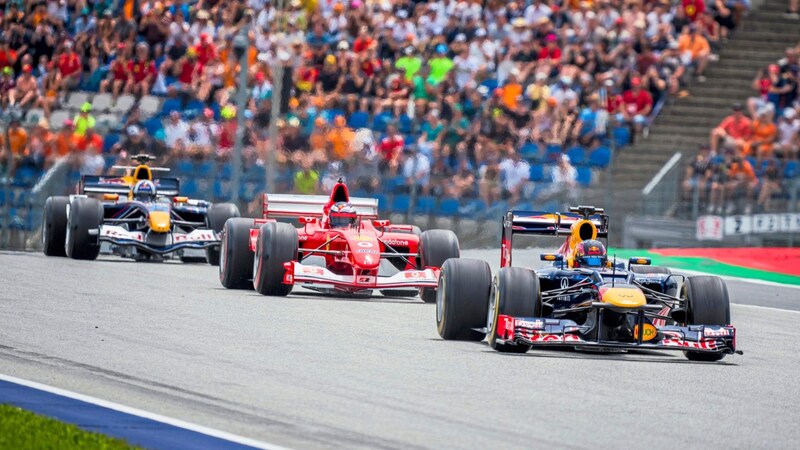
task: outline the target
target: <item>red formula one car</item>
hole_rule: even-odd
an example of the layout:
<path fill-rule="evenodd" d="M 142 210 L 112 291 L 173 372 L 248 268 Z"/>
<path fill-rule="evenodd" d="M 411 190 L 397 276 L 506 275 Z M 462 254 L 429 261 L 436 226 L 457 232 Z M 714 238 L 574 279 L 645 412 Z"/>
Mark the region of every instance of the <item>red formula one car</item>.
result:
<path fill-rule="evenodd" d="M 440 267 L 447 259 L 460 257 L 460 250 L 457 236 L 450 230 L 430 230 L 423 232 L 411 225 L 393 225 L 387 220 L 378 220 L 376 199 L 350 198 L 346 185 L 340 182 L 333 188 L 330 197 L 318 196 L 264 194 L 262 219 L 235 218 L 227 221 L 222 232 L 221 257 L 219 274 L 222 285 L 231 289 L 255 288 L 260 294 L 286 296 L 298 285 L 324 293 L 369 294 L 375 289 L 388 296 L 413 296 L 419 293 L 424 302 L 435 303 Z M 275 220 L 279 218 L 299 219 L 300 228 Z"/>

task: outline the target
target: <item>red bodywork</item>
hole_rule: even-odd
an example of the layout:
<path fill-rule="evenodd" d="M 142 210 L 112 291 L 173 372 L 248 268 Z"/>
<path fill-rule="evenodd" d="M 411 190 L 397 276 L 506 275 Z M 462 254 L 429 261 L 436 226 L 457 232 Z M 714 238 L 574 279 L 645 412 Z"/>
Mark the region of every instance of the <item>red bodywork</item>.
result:
<path fill-rule="evenodd" d="M 372 289 L 435 288 L 438 283 L 439 268 L 421 268 L 418 261 L 419 237 L 413 233 L 413 227 L 409 225 L 391 225 L 388 220 L 377 220 L 377 214 L 360 214 L 357 226 L 350 228 L 329 228 L 328 223 L 328 214 L 333 203 L 351 201 L 345 184 L 339 182 L 334 188 L 327 202 L 322 207 L 321 213 L 299 213 L 291 205 L 287 207 L 271 205 L 265 193 L 262 218 L 254 221 L 255 228 L 250 230 L 250 251 L 254 253 L 262 224 L 275 221 L 275 217 L 293 217 L 298 219 L 302 226 L 298 228 L 298 260 L 285 264 L 284 284 L 303 285 L 307 287 L 327 288 L 345 292 L 355 292 Z M 391 258 L 394 273 L 386 274 L 380 271 L 381 259 Z M 309 256 L 324 257 L 324 268 L 317 257 L 314 265 L 304 264 L 304 260 Z M 395 256 L 398 252 L 403 258 Z"/>

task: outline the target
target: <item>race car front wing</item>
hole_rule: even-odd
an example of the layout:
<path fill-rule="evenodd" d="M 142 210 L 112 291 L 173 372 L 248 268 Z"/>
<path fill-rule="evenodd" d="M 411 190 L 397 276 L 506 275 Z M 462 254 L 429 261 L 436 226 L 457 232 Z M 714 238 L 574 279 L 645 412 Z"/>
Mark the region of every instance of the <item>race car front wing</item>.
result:
<path fill-rule="evenodd" d="M 107 242 L 120 247 L 133 247 L 150 253 L 161 254 L 171 253 L 181 249 L 203 249 L 220 246 L 219 234 L 210 229 L 200 229 L 185 233 L 152 233 L 136 231 L 128 231 L 121 227 L 112 225 L 101 225 L 100 229 L 89 231 L 98 236 L 98 242 Z"/>
<path fill-rule="evenodd" d="M 405 270 L 390 276 L 379 276 L 358 274 L 346 275 L 336 274 L 324 267 L 308 265 L 295 261 L 285 263 L 284 284 L 318 288 L 331 288 L 344 291 L 356 292 L 362 290 L 374 289 L 421 288 L 436 288 L 438 284 L 439 268 L 426 268 L 422 270 Z"/>
<path fill-rule="evenodd" d="M 687 326 L 668 326 L 656 327 L 645 325 L 642 330 L 632 341 L 618 341 L 587 338 L 587 332 L 592 331 L 571 320 L 561 319 L 519 317 L 500 315 L 497 320 L 498 343 L 538 346 L 567 346 L 581 349 L 598 348 L 666 350 L 686 350 L 699 352 L 733 354 L 742 352 L 736 350 L 736 329 L 732 326 L 691 325 Z"/>

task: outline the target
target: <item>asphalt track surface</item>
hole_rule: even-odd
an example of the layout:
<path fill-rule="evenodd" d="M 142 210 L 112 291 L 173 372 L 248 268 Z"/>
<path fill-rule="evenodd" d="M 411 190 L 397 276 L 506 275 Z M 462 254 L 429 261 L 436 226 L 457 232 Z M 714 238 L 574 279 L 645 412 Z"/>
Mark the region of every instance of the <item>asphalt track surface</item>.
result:
<path fill-rule="evenodd" d="M 800 289 L 729 281 L 733 301 L 732 316 L 744 356 L 729 356 L 720 363 L 691 363 L 680 353 L 654 352 L 610 355 L 548 350 L 513 356 L 493 352 L 486 344 L 440 341 L 435 328 L 435 307 L 411 298 L 338 299 L 305 293 L 284 298 L 267 298 L 250 291 L 226 291 L 218 283 L 215 267 L 174 263 L 144 264 L 110 257 L 90 263 L 32 254 L 0 253 L 0 372 L 271 443 L 296 448 L 543 448 L 668 447 L 797 448 L 800 437 L 799 331 Z M 463 256 L 485 258 L 497 268 L 497 251 L 465 251 Z M 515 263 L 521 264 L 524 253 L 515 251 Z"/>

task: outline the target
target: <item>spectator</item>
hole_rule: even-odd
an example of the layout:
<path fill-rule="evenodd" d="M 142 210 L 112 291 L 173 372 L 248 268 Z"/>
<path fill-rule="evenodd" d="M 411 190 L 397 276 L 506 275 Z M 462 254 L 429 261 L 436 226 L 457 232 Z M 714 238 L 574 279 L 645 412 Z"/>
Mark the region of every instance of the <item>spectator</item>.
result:
<path fill-rule="evenodd" d="M 776 156 L 793 160 L 797 159 L 800 146 L 800 121 L 797 117 L 797 110 L 793 108 L 785 108 L 778 124 L 778 131 L 777 140 L 775 146 L 775 150 Z"/>
<path fill-rule="evenodd" d="M 691 200 L 696 191 L 698 194 L 699 201 L 704 202 L 709 185 L 709 178 L 710 174 L 708 170 L 711 162 L 708 147 L 704 147 L 695 157 L 693 161 L 688 165 L 682 185 L 683 196 L 685 200 Z"/>
<path fill-rule="evenodd" d="M 405 180 L 407 192 L 415 192 L 420 195 L 428 195 L 430 182 L 431 166 L 429 158 L 423 154 L 414 146 L 408 146 L 404 150 L 405 161 L 404 159 L 402 173 Z"/>
<path fill-rule="evenodd" d="M 530 166 L 528 162 L 523 159 L 519 153 L 514 150 L 512 145 L 509 141 L 506 146 L 507 156 L 499 165 L 501 175 L 503 182 L 503 196 L 508 199 L 510 205 L 514 205 L 518 203 L 525 193 L 530 177 Z"/>
<path fill-rule="evenodd" d="M 0 106 L 4 109 L 9 106 L 11 96 L 14 91 L 15 85 L 14 72 L 11 66 L 7 66 L 2 69 L 2 74 L 0 80 Z"/>
<path fill-rule="evenodd" d="M 485 164 L 480 167 L 478 171 L 479 185 L 479 194 L 481 199 L 486 205 L 491 206 L 501 199 L 502 193 L 501 174 L 499 164 L 497 158 L 493 156 L 488 159 Z"/>
<path fill-rule="evenodd" d="M 301 170 L 296 173 L 294 177 L 294 193 L 299 194 L 307 194 L 305 195 L 315 194 L 319 191 L 320 175 L 313 167 L 313 161 L 307 157 L 301 160 Z"/>
<path fill-rule="evenodd" d="M 96 127 L 96 122 L 95 117 L 91 115 L 92 107 L 91 103 L 86 102 L 81 106 L 79 114 L 74 117 L 73 121 L 75 128 L 75 136 L 83 136 L 86 132 L 87 129 Z"/>
<path fill-rule="evenodd" d="M 82 62 L 80 57 L 75 51 L 73 41 L 67 41 L 63 44 L 65 51 L 60 57 L 58 64 L 60 78 L 59 82 L 69 90 L 76 89 L 80 82 L 82 67 Z"/>
<path fill-rule="evenodd" d="M 123 92 L 130 93 L 131 86 L 128 81 L 133 77 L 129 70 L 129 62 L 125 55 L 125 44 L 119 44 L 118 53 L 114 61 L 112 62 L 106 79 L 102 81 L 99 88 L 101 93 L 107 92 L 110 88 L 113 97 L 116 98 Z"/>
<path fill-rule="evenodd" d="M 35 103 L 40 94 L 38 89 L 37 82 L 32 73 L 32 67 L 26 64 L 22 68 L 22 74 L 16 80 L 14 89 L 9 92 L 9 103 L 12 107 L 16 106 L 20 108 L 25 108 L 30 106 Z"/>
<path fill-rule="evenodd" d="M 547 188 L 543 194 L 544 199 L 548 198 L 557 197 L 562 204 L 566 198 L 568 203 L 574 203 L 578 196 L 577 171 L 571 163 L 570 158 L 566 155 L 562 155 L 557 162 L 557 164 L 552 170 L 551 174 L 552 180 L 552 184 Z"/>
<path fill-rule="evenodd" d="M 27 132 L 21 126 L 20 118 L 12 117 L 5 133 L 0 133 L 0 143 L 6 155 L 4 159 L 11 161 L 12 167 L 19 163 L 23 157 L 29 156 L 29 137 Z"/>
<path fill-rule="evenodd" d="M 640 78 L 636 77 L 631 79 L 631 88 L 623 93 L 622 100 L 617 115 L 617 121 L 621 123 L 632 125 L 637 133 L 641 132 L 647 122 L 647 118 L 652 111 L 653 105 L 653 99 L 649 92 L 645 90 L 641 87 L 642 82 Z"/>
<path fill-rule="evenodd" d="M 387 127 L 387 133 L 380 143 L 378 149 L 382 159 L 379 166 L 382 173 L 396 174 L 398 169 L 400 156 L 405 145 L 404 138 L 397 131 L 397 126 L 392 124 Z"/>
<path fill-rule="evenodd" d="M 772 204 L 773 196 L 781 191 L 781 183 L 783 176 L 783 172 L 779 166 L 776 159 L 770 159 L 763 171 L 761 179 L 761 185 L 757 201 L 758 209 L 762 212 L 773 212 Z"/>
<path fill-rule="evenodd" d="M 727 147 L 738 149 L 742 148 L 744 144 L 750 137 L 752 133 L 752 125 L 750 120 L 742 112 L 742 105 L 738 103 L 733 105 L 733 113 L 727 117 L 715 128 L 711 131 L 710 148 L 712 154 L 717 154 L 720 141 Z"/>
<path fill-rule="evenodd" d="M 771 156 L 773 148 L 773 144 L 777 134 L 777 128 L 772 119 L 774 112 L 772 108 L 766 107 L 758 112 L 757 117 L 752 123 L 752 130 L 750 139 L 746 141 L 741 152 L 745 156 L 755 156 L 759 164 L 763 158 Z"/>
<path fill-rule="evenodd" d="M 686 28 L 679 38 L 679 49 L 684 65 L 694 67 L 694 74 L 699 82 L 705 82 L 706 79 L 704 75 L 709 60 L 710 50 L 710 46 L 707 39 L 700 33 L 696 24 L 692 24 Z M 697 0 L 701 5 L 703 0 Z"/>
<path fill-rule="evenodd" d="M 128 80 L 127 91 L 141 97 L 150 93 L 151 88 L 157 75 L 155 64 L 149 57 L 149 46 L 146 42 L 141 42 L 136 45 L 135 52 L 135 58 L 128 62 L 128 72 L 129 76 Z"/>
<path fill-rule="evenodd" d="M 186 144 L 188 140 L 189 129 L 189 125 L 181 118 L 181 114 L 177 111 L 171 111 L 168 123 L 164 128 L 166 145 L 171 148 L 175 146 L 179 140 L 182 144 Z"/>
<path fill-rule="evenodd" d="M 96 143 L 90 143 L 87 147 L 81 156 L 82 156 L 81 161 L 82 162 L 80 170 L 81 175 L 102 175 L 105 165 L 104 159 L 100 153 L 101 151 L 101 147 L 97 146 Z"/>
<path fill-rule="evenodd" d="M 787 18 L 796 19 L 800 18 L 800 0 L 788 0 L 788 8 L 786 14 Z"/>

